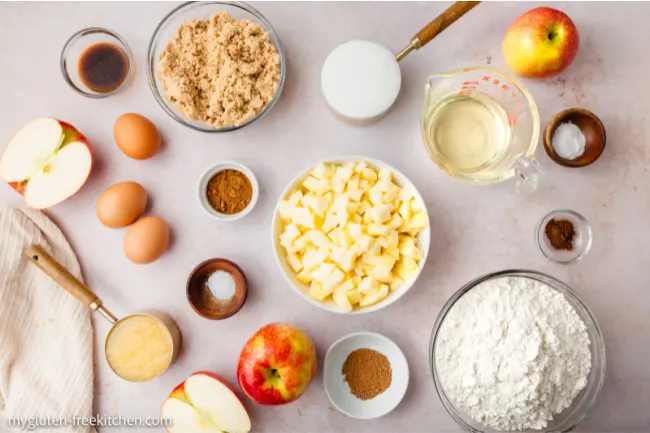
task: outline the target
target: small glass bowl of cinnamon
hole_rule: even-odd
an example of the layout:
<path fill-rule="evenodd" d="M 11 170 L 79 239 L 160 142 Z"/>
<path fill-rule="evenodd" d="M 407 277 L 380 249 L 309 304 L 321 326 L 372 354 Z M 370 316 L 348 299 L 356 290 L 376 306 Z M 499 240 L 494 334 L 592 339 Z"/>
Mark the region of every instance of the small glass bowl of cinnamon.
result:
<path fill-rule="evenodd" d="M 545 215 L 538 223 L 535 232 L 535 239 L 536 243 L 543 255 L 551 261 L 559 264 L 566 265 L 574 263 L 585 257 L 589 252 L 591 248 L 593 236 L 591 227 L 588 221 L 580 214 L 572 210 L 564 209 L 556 209 Z"/>
<path fill-rule="evenodd" d="M 222 221 L 232 221 L 240 219 L 249 214 L 256 204 L 259 196 L 259 187 L 256 177 L 248 167 L 232 161 L 218 163 L 208 168 L 201 176 L 198 183 L 198 201 L 206 213 L 215 219 Z"/>

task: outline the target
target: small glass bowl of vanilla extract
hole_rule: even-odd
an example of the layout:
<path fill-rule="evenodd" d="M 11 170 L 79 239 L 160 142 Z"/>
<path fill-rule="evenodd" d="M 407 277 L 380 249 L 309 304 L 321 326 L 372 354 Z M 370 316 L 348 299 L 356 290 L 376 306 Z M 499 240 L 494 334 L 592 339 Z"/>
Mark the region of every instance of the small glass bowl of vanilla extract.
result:
<path fill-rule="evenodd" d="M 95 27 L 80 30 L 70 37 L 64 46 L 61 55 L 61 70 L 64 78 L 71 88 L 81 95 L 92 98 L 100 98 L 112 95 L 123 89 L 131 79 L 134 71 L 132 54 L 124 39 L 116 33 L 107 29 Z"/>

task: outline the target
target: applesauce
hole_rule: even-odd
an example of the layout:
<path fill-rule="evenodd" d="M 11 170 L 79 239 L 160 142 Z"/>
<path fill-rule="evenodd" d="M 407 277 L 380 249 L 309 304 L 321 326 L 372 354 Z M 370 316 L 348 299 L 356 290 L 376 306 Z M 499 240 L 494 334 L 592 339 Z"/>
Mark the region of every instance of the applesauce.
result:
<path fill-rule="evenodd" d="M 157 318 L 143 314 L 137 314 L 128 317 L 117 323 L 109 334 L 106 343 L 106 357 L 110 366 L 116 374 L 127 381 L 140 382 L 151 380 L 162 374 L 172 362 L 173 354 L 173 340 L 167 327 Z"/>

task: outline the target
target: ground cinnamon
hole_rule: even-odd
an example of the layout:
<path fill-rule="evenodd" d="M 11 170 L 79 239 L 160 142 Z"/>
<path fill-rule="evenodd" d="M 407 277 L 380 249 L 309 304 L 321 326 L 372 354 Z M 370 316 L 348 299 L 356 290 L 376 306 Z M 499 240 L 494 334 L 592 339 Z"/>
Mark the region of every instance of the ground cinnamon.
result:
<path fill-rule="evenodd" d="M 251 201 L 252 197 L 252 184 L 248 177 L 243 173 L 237 170 L 231 169 L 225 169 L 215 174 L 208 183 L 206 194 L 208 201 L 213 208 L 218 212 L 230 215 L 239 213 L 245 209 Z"/>
<path fill-rule="evenodd" d="M 362 400 L 366 400 L 371 399 L 383 393 L 390 385 L 392 381 L 392 371 L 390 363 L 386 356 L 374 350 L 362 348 L 353 351 L 349 354 L 342 367 L 342 373 L 353 395 Z"/>
<path fill-rule="evenodd" d="M 545 225 L 545 234 L 554 249 L 572 251 L 573 249 L 573 242 L 575 235 L 575 228 L 572 222 L 568 220 L 560 220 L 552 219 Z"/>

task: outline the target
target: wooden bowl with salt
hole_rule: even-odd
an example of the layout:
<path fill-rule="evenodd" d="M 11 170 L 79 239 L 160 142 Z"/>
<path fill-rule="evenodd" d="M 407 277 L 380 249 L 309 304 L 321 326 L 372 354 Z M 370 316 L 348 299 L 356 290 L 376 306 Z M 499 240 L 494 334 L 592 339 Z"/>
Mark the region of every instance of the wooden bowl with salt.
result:
<path fill-rule="evenodd" d="M 192 271 L 188 279 L 186 288 L 188 301 L 193 310 L 202 317 L 213 320 L 220 320 L 228 318 L 237 313 L 242 307 L 246 300 L 248 292 L 248 284 L 245 276 L 242 270 L 234 263 L 226 259 L 218 258 L 213 258 L 205 261 L 196 266 Z M 217 298 L 213 293 L 209 284 L 210 276 L 219 271 L 226 272 L 232 278 L 234 285 L 233 295 L 225 299 Z"/>
<path fill-rule="evenodd" d="M 582 108 L 570 108 L 562 111 L 557 114 L 550 120 L 545 129 L 544 136 L 544 147 L 549 157 L 554 161 L 560 165 L 573 168 L 583 167 L 591 164 L 599 158 L 604 150 L 606 142 L 606 135 L 604 126 L 600 119 L 592 112 Z M 585 136 L 586 140 L 584 153 L 580 156 L 574 159 L 566 159 L 557 154 L 553 146 L 552 141 L 553 136 L 559 126 L 565 123 L 571 123 L 577 126 Z"/>

